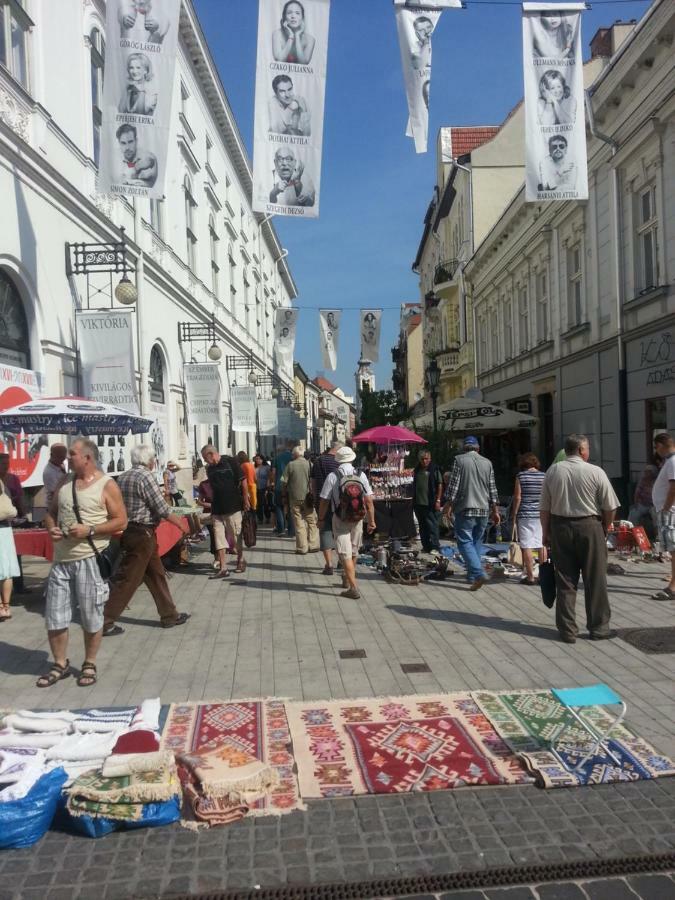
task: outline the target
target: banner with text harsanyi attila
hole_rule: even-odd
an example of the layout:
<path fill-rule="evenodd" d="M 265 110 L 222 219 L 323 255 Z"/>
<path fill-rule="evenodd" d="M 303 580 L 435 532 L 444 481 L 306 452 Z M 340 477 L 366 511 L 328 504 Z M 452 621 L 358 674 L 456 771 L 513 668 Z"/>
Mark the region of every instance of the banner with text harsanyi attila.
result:
<path fill-rule="evenodd" d="M 105 78 L 103 92 L 98 191 L 161 199 L 165 192 L 166 165 L 171 127 L 172 99 L 178 40 L 180 0 L 106 0 Z"/>
<path fill-rule="evenodd" d="M 526 145 L 526 201 L 567 200 L 583 200 L 588 198 L 588 191 L 582 50 L 581 45 L 581 11 L 586 8 L 585 3 L 523 3 L 523 48 Z"/>
<path fill-rule="evenodd" d="M 254 129 L 253 210 L 270 215 L 318 217 L 321 167 L 324 105 L 330 0 L 259 0 L 259 10 Z"/>

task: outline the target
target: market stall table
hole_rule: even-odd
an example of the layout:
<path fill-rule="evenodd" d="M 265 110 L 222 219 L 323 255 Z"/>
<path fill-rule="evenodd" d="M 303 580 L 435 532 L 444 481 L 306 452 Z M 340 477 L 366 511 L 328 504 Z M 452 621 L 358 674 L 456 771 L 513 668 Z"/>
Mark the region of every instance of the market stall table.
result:
<path fill-rule="evenodd" d="M 51 538 L 47 529 L 39 528 L 21 528 L 13 530 L 13 535 L 17 556 L 28 556 L 41 557 L 49 561 L 53 561 L 53 544 Z"/>
<path fill-rule="evenodd" d="M 163 519 L 157 527 L 155 532 L 158 548 L 158 554 L 160 558 L 166 555 L 179 541 L 185 534 L 176 526 Z M 183 519 L 189 523 L 187 516 L 182 516 Z"/>

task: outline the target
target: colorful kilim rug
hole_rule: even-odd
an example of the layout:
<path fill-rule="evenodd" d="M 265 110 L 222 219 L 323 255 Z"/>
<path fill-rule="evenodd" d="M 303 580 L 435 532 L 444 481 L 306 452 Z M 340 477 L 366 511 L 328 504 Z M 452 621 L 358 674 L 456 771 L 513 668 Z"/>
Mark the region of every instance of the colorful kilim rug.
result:
<path fill-rule="evenodd" d="M 572 771 L 592 746 L 588 734 L 575 725 L 567 729 L 557 755 L 550 750 L 550 741 L 563 721 L 574 721 L 550 691 L 498 692 L 478 691 L 471 695 L 499 734 L 519 757 L 526 768 L 541 786 L 548 788 L 655 778 L 675 774 L 675 764 L 625 727 L 620 726 L 611 732 L 609 747 L 621 762 L 620 766 L 602 751 L 588 760 L 579 772 Z M 590 707 L 582 712 L 581 716 L 603 733 L 614 717 L 601 707 Z"/>
<path fill-rule="evenodd" d="M 439 790 L 469 785 L 519 783 L 532 781 L 515 756 L 497 734 L 468 694 L 430 695 L 348 701 L 309 702 L 286 702 L 286 709 L 298 770 L 302 798 L 338 797 L 359 794 Z"/>
<path fill-rule="evenodd" d="M 86 815 L 132 821 L 141 819 L 144 803 L 165 801 L 180 795 L 180 783 L 177 776 L 175 765 L 151 772 L 142 772 L 110 778 L 103 777 L 97 770 L 86 773 L 78 777 L 66 791 L 68 796 L 67 807 L 71 814 L 78 816 Z"/>
<path fill-rule="evenodd" d="M 208 703 L 191 703 L 171 704 L 162 736 L 161 748 L 171 750 L 178 755 L 223 750 L 252 757 L 270 766 L 274 774 L 274 787 L 249 805 L 249 814 L 256 816 L 274 814 L 278 815 L 305 808 L 300 799 L 284 702 L 279 700 L 247 701 L 215 701 Z M 222 803 L 224 815 L 230 815 L 231 803 L 223 798 Z M 210 807 L 217 806 L 221 801 L 214 799 Z"/>

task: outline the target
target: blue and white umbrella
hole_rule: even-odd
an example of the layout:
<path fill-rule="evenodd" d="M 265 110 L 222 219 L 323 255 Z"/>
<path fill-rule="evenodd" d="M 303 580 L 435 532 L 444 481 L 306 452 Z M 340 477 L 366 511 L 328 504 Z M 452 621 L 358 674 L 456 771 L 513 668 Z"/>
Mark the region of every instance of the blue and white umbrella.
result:
<path fill-rule="evenodd" d="M 123 436 L 129 434 L 141 434 L 149 431 L 154 421 L 133 414 L 121 408 L 91 400 L 77 397 L 58 397 L 31 400 L 0 412 L 0 430 L 17 434 L 22 431 L 28 434 L 89 435 L 110 435 Z"/>

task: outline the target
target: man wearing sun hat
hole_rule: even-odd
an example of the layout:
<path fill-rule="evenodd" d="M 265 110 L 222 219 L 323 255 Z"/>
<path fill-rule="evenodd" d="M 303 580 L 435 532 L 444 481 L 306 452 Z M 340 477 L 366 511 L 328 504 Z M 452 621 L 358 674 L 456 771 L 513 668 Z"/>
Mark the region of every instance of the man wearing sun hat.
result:
<path fill-rule="evenodd" d="M 477 590 L 485 584 L 487 577 L 481 562 L 482 542 L 489 516 L 496 526 L 501 522 L 498 507 L 498 496 L 492 463 L 480 454 L 479 440 L 473 436 L 465 436 L 463 443 L 464 452 L 455 458 L 448 486 L 444 511 L 446 517 L 454 509 L 454 530 L 458 548 L 466 566 L 471 590 Z"/>
<path fill-rule="evenodd" d="M 364 517 L 368 531 L 375 531 L 375 517 L 372 490 L 367 478 L 363 473 L 357 473 L 352 464 L 356 456 L 352 448 L 345 446 L 337 450 L 335 457 L 338 468 L 328 474 L 320 493 L 319 528 L 321 529 L 330 505 L 333 516 L 333 533 L 335 541 L 335 547 L 343 567 L 343 591 L 341 596 L 351 599 L 360 599 L 356 578 L 355 562 L 361 544 Z M 356 488 L 351 493 L 354 499 L 354 512 L 350 515 L 343 500 L 349 487 Z"/>

